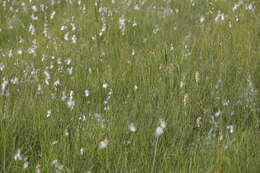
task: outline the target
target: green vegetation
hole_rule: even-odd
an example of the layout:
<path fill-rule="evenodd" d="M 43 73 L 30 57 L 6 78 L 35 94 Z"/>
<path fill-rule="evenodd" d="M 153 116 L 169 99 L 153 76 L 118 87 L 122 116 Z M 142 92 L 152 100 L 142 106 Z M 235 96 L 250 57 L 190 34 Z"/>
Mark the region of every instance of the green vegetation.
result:
<path fill-rule="evenodd" d="M 256 0 L 100 0 L 33 0 L 0 0 L 0 141 L 0 172 L 9 173 L 34 172 L 38 173 L 59 172 L 86 173 L 115 172 L 153 172 L 195 172 L 219 173 L 226 172 L 260 172 L 260 36 L 260 3 Z"/>

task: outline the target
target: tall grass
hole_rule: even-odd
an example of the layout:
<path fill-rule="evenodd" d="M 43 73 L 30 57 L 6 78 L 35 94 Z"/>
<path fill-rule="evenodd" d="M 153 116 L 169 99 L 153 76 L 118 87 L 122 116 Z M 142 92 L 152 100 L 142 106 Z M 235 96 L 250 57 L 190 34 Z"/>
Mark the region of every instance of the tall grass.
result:
<path fill-rule="evenodd" d="M 13 172 L 144 172 L 260 172 L 260 150 L 260 102 L 259 98 L 260 74 L 260 3 L 256 0 L 235 1 L 231 0 L 148 0 L 97 0 L 93 1 L 75 0 L 51 0 L 47 1 L 37 0 L 32 1 L 22 0 L 0 0 L 0 149 L 0 172 L 6 173 Z"/>

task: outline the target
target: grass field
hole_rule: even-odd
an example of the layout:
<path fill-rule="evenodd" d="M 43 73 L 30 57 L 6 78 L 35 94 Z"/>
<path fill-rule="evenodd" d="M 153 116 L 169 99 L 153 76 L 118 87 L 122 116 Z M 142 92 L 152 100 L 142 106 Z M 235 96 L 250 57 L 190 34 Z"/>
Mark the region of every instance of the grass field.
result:
<path fill-rule="evenodd" d="M 77 173 L 100 173 L 104 172 L 119 173 L 164 173 L 187 172 L 202 173 L 245 172 L 260 173 L 260 2 L 256 0 L 0 0 L 0 172 L 7 173 L 33 172 L 38 173 L 66 172 Z"/>

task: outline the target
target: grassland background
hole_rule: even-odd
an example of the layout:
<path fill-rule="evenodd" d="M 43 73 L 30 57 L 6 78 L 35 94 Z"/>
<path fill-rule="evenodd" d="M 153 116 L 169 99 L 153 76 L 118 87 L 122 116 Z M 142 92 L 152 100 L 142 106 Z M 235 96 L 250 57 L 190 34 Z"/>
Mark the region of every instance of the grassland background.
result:
<path fill-rule="evenodd" d="M 81 1 L 71 0 L 52 0 L 48 1 L 38 0 L 0 0 L 0 127 L 0 172 L 6 173 L 23 172 L 174 172 L 260 172 L 260 113 L 259 109 L 260 65 L 260 4 L 258 0 L 235 1 L 231 0 L 119 0 L 112 1 L 98 0 Z M 162 135 L 156 138 L 155 132 L 160 120 L 167 123 Z M 132 122 L 137 130 L 133 132 L 128 128 Z M 100 147 L 101 141 L 108 142 L 105 148 Z M 83 92 L 89 90 L 89 97 Z"/>

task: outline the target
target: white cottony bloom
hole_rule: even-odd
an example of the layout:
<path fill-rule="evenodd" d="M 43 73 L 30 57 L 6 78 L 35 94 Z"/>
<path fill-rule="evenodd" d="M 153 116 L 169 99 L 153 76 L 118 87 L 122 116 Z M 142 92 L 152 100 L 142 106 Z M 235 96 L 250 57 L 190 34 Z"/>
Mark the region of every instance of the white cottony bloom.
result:
<path fill-rule="evenodd" d="M 90 95 L 89 90 L 85 89 L 87 90 L 84 90 L 84 95 L 87 97 Z"/>
<path fill-rule="evenodd" d="M 60 85 L 60 80 L 56 80 L 54 83 L 54 87 L 55 85 L 56 87 Z"/>
<path fill-rule="evenodd" d="M 22 160 L 21 151 L 22 150 L 18 149 L 14 157 L 14 160 Z"/>
<path fill-rule="evenodd" d="M 108 141 L 106 137 L 104 140 L 99 143 L 99 149 L 103 149 L 107 147 L 108 143 Z"/>
<path fill-rule="evenodd" d="M 26 160 L 23 165 L 23 168 L 26 169 L 28 168 L 29 164 L 28 160 L 27 162 Z"/>
<path fill-rule="evenodd" d="M 200 19 L 200 23 L 203 23 L 205 21 L 205 17 L 203 16 L 201 16 Z"/>
<path fill-rule="evenodd" d="M 38 163 L 36 166 L 35 173 L 41 173 L 40 169 L 40 165 Z"/>
<path fill-rule="evenodd" d="M 180 83 L 180 88 L 183 88 L 184 86 L 184 82 L 182 80 Z"/>
<path fill-rule="evenodd" d="M 48 85 L 49 85 L 50 75 L 47 71 L 44 71 L 45 79 L 45 84 Z"/>
<path fill-rule="evenodd" d="M 55 145 L 59 142 L 56 140 L 55 140 L 51 142 L 51 145 Z"/>
<path fill-rule="evenodd" d="M 188 101 L 188 94 L 185 94 L 183 100 L 184 106 L 186 106 Z"/>
<path fill-rule="evenodd" d="M 221 111 L 220 110 L 214 114 L 216 115 L 214 116 L 219 117 L 221 115 Z"/>
<path fill-rule="evenodd" d="M 75 105 L 75 101 L 73 100 L 71 99 L 73 98 L 69 98 L 68 102 L 67 100 L 67 105 L 70 110 L 72 110 L 73 109 Z"/>
<path fill-rule="evenodd" d="M 71 39 L 72 41 L 72 43 L 76 43 L 77 42 L 77 38 L 76 35 L 73 35 Z"/>
<path fill-rule="evenodd" d="M 200 127 L 201 125 L 202 117 L 200 116 L 196 119 L 197 127 Z"/>
<path fill-rule="evenodd" d="M 1 85 L 2 92 L 4 92 L 9 82 L 7 79 L 3 78 L 3 81 Z"/>
<path fill-rule="evenodd" d="M 218 22 L 219 20 L 223 21 L 225 18 L 225 14 L 220 12 L 219 10 L 217 17 L 216 15 L 215 20 L 215 22 Z"/>
<path fill-rule="evenodd" d="M 129 132 L 133 132 L 133 133 L 137 131 L 137 129 L 135 125 L 133 124 L 135 123 L 130 123 L 128 126 L 128 128 Z"/>
<path fill-rule="evenodd" d="M 164 131 L 164 130 L 166 127 L 166 122 L 164 120 L 160 120 L 159 122 L 159 126 L 156 128 L 155 132 L 155 136 L 158 137 L 162 135 Z"/>
<path fill-rule="evenodd" d="M 107 88 L 109 87 L 108 83 L 105 83 L 101 86 L 106 89 Z"/>
<path fill-rule="evenodd" d="M 254 8 L 253 4 L 251 3 L 246 6 L 246 10 L 253 10 Z"/>
<path fill-rule="evenodd" d="M 231 133 L 235 132 L 234 131 L 234 126 L 233 125 L 229 125 L 228 127 L 227 125 L 227 128 L 230 132 Z"/>
<path fill-rule="evenodd" d="M 73 72 L 73 67 L 71 67 L 69 68 L 68 66 L 67 71 L 70 76 Z"/>
<path fill-rule="evenodd" d="M 155 132 L 155 136 L 158 137 L 162 135 L 164 130 L 163 128 L 159 126 L 160 127 L 157 127 Z"/>
<path fill-rule="evenodd" d="M 126 24 L 125 26 L 125 20 L 124 16 L 121 16 L 119 19 L 118 24 L 119 22 L 119 28 L 121 31 L 123 36 L 125 33 Z"/>
<path fill-rule="evenodd" d="M 195 75 L 195 79 L 196 83 L 198 83 L 200 79 L 200 75 L 199 72 L 196 72 Z"/>
<path fill-rule="evenodd" d="M 56 13 L 57 12 L 53 11 L 50 16 L 50 19 L 53 19 Z"/>
<path fill-rule="evenodd" d="M 23 52 L 20 48 L 17 52 L 18 55 L 22 55 Z"/>
<path fill-rule="evenodd" d="M 5 67 L 1 62 L 0 65 L 0 71 L 3 71 Z"/>
<path fill-rule="evenodd" d="M 85 152 L 85 149 L 84 148 L 80 148 L 80 153 L 82 156 Z"/>
<path fill-rule="evenodd" d="M 36 34 L 35 33 L 35 28 L 31 23 L 29 26 L 29 31 L 31 34 L 32 35 Z"/>
<path fill-rule="evenodd" d="M 69 32 L 64 35 L 64 40 L 67 40 L 68 42 L 69 38 Z"/>
<path fill-rule="evenodd" d="M 165 127 L 166 129 L 166 122 L 164 120 L 160 120 L 159 123 L 160 127 L 164 129 Z"/>
<path fill-rule="evenodd" d="M 47 113 L 47 118 L 51 116 L 51 110 L 48 110 Z"/>
<path fill-rule="evenodd" d="M 139 88 L 138 87 L 137 85 L 134 85 L 134 89 L 135 91 Z"/>

